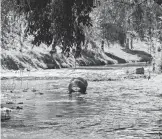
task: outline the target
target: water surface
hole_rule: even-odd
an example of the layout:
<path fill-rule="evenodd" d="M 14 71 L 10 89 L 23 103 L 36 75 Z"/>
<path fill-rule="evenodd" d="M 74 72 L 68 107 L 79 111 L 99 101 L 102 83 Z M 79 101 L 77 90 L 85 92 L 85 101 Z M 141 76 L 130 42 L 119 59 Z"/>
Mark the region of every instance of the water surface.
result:
<path fill-rule="evenodd" d="M 122 68 L 99 70 L 89 70 L 78 69 L 74 70 L 68 69 L 40 71 L 40 77 L 37 73 L 34 78 L 34 72 L 27 76 L 24 72 L 24 78 L 17 77 L 4 80 L 2 80 L 2 104 L 13 109 L 11 115 L 11 119 L 7 121 L 2 122 L 2 138 L 13 139 L 44 139 L 46 138 L 51 139 L 55 138 L 56 139 L 84 139 L 82 138 L 96 139 L 100 138 L 111 139 L 162 139 L 162 86 L 153 82 L 154 80 L 149 80 L 142 75 L 136 75 L 131 72 L 126 74 L 127 69 L 131 71 L 128 67 L 122 67 Z M 69 82 L 72 77 L 79 77 L 77 76 L 83 77 L 88 80 L 88 84 L 87 95 L 80 95 L 82 96 L 73 95 L 72 99 L 69 99 L 67 88 Z M 16 85 L 12 91 L 3 87 L 9 83 L 10 89 L 14 83 Z M 6 104 L 6 102 L 11 102 L 14 104 Z M 21 109 L 16 109 L 18 105 Z"/>

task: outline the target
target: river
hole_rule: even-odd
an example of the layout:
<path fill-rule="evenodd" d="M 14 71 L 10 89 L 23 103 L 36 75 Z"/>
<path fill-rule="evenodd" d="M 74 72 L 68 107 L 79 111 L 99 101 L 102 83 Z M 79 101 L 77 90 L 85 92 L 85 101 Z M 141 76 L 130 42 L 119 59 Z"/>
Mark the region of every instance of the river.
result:
<path fill-rule="evenodd" d="M 11 115 L 11 119 L 1 123 L 1 135 L 2 139 L 162 139 L 162 79 L 161 75 L 152 74 L 152 78 L 148 80 L 147 75 L 136 75 L 134 72 L 136 67 L 117 66 L 115 67 L 101 67 L 102 71 L 98 68 L 86 68 L 68 69 L 42 70 L 30 72 L 18 73 L 13 72 L 7 73 L 8 72 L 2 74 L 2 103 L 3 105 L 12 109 Z M 68 84 L 72 77 L 84 77 L 88 82 L 87 94 L 78 96 L 74 95 L 70 100 L 67 90 Z"/>

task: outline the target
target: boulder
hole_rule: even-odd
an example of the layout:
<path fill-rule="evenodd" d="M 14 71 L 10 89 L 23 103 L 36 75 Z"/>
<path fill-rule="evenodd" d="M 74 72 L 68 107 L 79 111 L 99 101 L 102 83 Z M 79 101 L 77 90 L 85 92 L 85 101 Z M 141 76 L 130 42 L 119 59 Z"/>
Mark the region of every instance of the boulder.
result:
<path fill-rule="evenodd" d="M 136 74 L 144 74 L 144 68 L 143 67 L 141 68 L 137 68 L 136 70 Z"/>

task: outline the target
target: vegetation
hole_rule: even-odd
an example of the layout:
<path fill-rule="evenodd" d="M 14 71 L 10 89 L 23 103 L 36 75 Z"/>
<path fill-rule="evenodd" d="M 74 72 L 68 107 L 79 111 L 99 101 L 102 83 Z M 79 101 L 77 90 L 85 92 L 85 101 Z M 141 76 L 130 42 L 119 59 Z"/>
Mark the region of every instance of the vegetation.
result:
<path fill-rule="evenodd" d="M 62 49 L 63 53 L 70 50 L 66 48 L 72 47 L 75 43 L 75 46 L 80 47 L 81 47 L 81 43 L 84 43 L 85 39 L 85 35 L 83 30 L 85 26 L 92 26 L 91 20 L 89 16 L 89 14 L 92 10 L 93 4 L 93 0 L 67 0 L 46 0 L 48 1 L 40 0 L 26 0 L 24 1 L 17 1 L 17 3 L 19 7 L 21 12 L 25 13 L 28 24 L 26 30 L 26 34 L 35 36 L 34 37 L 34 39 L 32 43 L 35 45 L 39 45 L 42 43 L 49 45 L 53 44 L 53 49 L 55 49 L 56 45 L 62 44 Z"/>
<path fill-rule="evenodd" d="M 75 48 L 75 52 L 80 51 L 75 58 L 81 53 L 81 48 L 87 50 L 87 47 L 90 43 L 96 47 L 100 46 L 94 41 L 102 40 L 106 40 L 108 45 L 111 43 L 119 43 L 121 46 L 133 49 L 133 42 L 135 37 L 139 38 L 143 41 L 147 41 L 150 47 L 156 47 L 152 40 L 155 38 L 160 41 L 162 41 L 162 22 L 161 20 L 162 14 L 161 1 L 157 0 L 152 1 L 150 0 L 109 0 L 105 1 L 101 0 L 99 4 L 94 3 L 94 0 L 35 0 L 2 0 L 2 48 L 10 50 L 10 46 L 17 45 L 13 49 L 21 51 L 25 46 L 24 42 L 27 40 L 33 49 L 33 46 L 39 46 L 43 43 L 50 47 L 51 45 L 54 52 L 57 45 L 62 49 L 62 53 L 67 56 L 66 54 L 70 52 L 72 47 L 72 49 Z"/>
<path fill-rule="evenodd" d="M 102 9 L 100 15 L 99 25 L 101 30 L 102 38 L 107 40 L 107 41 L 112 43 L 114 42 L 118 42 L 123 46 L 128 44 L 130 43 L 126 41 L 131 41 L 131 46 L 132 44 L 133 38 L 137 37 L 141 39 L 142 41 L 145 38 L 149 39 L 150 42 L 153 37 L 158 38 L 160 38 L 161 31 L 162 27 L 160 18 L 162 15 L 162 8 L 153 1 L 146 0 L 132 1 L 119 1 L 111 0 L 109 1 L 103 2 L 102 6 L 100 8 Z M 157 4 L 160 4 L 159 0 Z M 128 48 L 130 48 L 129 45 Z M 133 48 L 133 46 L 130 47 Z"/>
<path fill-rule="evenodd" d="M 39 45 L 42 43 L 49 45 L 53 44 L 53 49 L 57 44 L 62 44 L 63 48 L 63 52 L 67 47 L 78 46 L 85 42 L 85 27 L 89 27 L 92 26 L 92 21 L 89 15 L 92 11 L 94 5 L 93 0 L 72 0 L 68 1 L 64 0 L 46 0 L 48 1 L 40 0 L 22 0 L 24 1 L 16 0 L 2 0 L 2 28 L 7 28 L 3 26 L 6 24 L 9 17 L 5 16 L 11 12 L 14 13 L 11 17 L 16 17 L 24 14 L 26 18 L 27 24 L 25 31 L 26 35 L 33 35 L 34 39 L 32 43 L 35 45 Z M 162 9 L 156 4 L 152 1 L 147 0 L 133 1 L 122 1 L 110 0 L 108 1 L 101 1 L 101 6 L 99 7 L 101 10 L 99 25 L 101 30 L 102 38 L 108 41 L 112 42 L 119 41 L 120 44 L 124 45 L 128 31 L 132 32 L 135 31 L 142 40 L 146 36 L 157 37 L 161 28 L 161 25 L 159 17 L 162 16 Z M 161 4 L 160 1 L 155 1 L 159 4 Z"/>

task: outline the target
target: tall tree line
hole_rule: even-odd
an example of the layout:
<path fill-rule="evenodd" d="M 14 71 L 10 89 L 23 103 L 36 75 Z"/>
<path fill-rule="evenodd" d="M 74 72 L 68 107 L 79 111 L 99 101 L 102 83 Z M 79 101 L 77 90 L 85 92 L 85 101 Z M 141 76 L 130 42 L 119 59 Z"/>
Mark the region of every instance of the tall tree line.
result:
<path fill-rule="evenodd" d="M 103 1 L 103 3 L 101 7 L 102 9 L 100 16 L 99 25 L 101 30 L 102 38 L 103 38 L 110 42 L 119 42 L 123 46 L 126 40 L 126 36 L 129 32 L 133 39 L 134 35 L 135 35 L 142 40 L 145 38 L 154 37 L 159 38 L 160 36 L 162 27 L 160 18 L 162 15 L 162 7 L 157 4 L 161 4 L 159 0 L 155 2 L 151 0 L 106 0 L 108 1 Z"/>
<path fill-rule="evenodd" d="M 63 48 L 63 51 L 72 46 L 81 47 L 81 43 L 85 44 L 84 43 L 85 39 L 85 35 L 84 28 L 92 26 L 92 21 L 89 15 L 93 9 L 96 10 L 98 9 L 94 7 L 94 0 L 2 0 L 2 31 L 5 31 L 8 20 L 7 14 L 12 12 L 14 17 L 23 15 L 26 19 L 27 23 L 25 33 L 27 35 L 33 35 L 34 39 L 32 43 L 35 45 L 39 45 L 42 43 L 49 45 L 53 44 L 53 50 L 57 44 L 62 44 Z M 159 5 L 162 4 L 160 0 L 104 0 L 100 0 L 101 4 L 102 5 L 97 7 L 101 9 L 100 19 L 99 23 L 101 31 L 102 37 L 106 39 L 111 42 L 118 41 L 122 46 L 125 42 L 126 35 L 128 31 L 135 31 L 139 36 L 142 40 L 146 36 L 151 34 L 155 35 L 155 32 L 161 31 L 161 25 L 159 17 L 162 16 L 162 10 Z"/>

